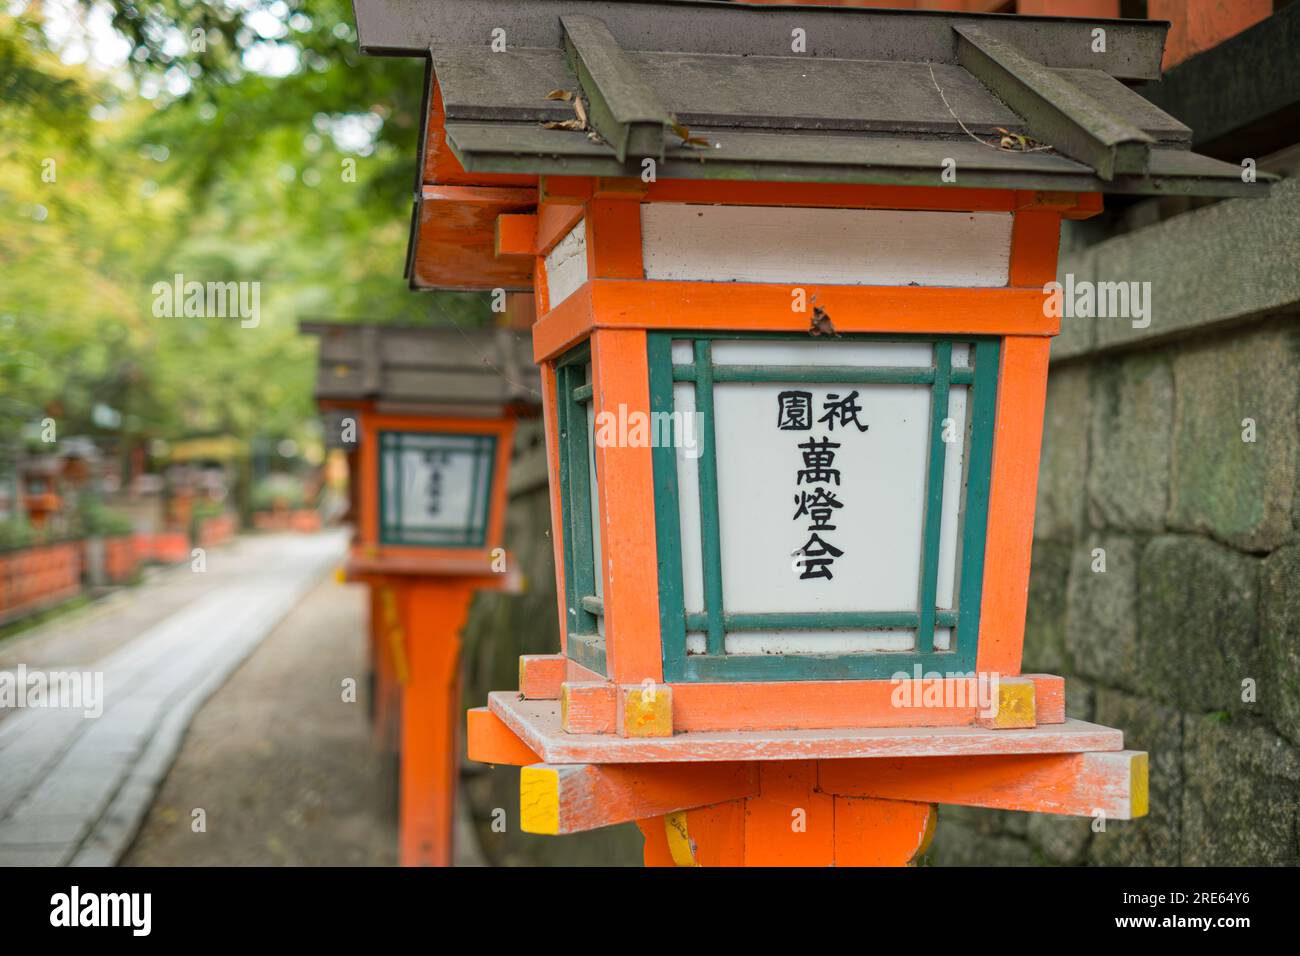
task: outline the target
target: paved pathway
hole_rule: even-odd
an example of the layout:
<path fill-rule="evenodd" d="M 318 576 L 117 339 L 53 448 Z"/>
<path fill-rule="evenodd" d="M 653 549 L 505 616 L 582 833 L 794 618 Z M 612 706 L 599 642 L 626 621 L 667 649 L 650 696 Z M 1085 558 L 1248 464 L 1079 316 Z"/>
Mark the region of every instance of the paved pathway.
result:
<path fill-rule="evenodd" d="M 130 842 L 174 758 L 192 716 L 324 573 L 337 564 L 346 546 L 343 532 L 314 536 L 285 535 L 240 539 L 229 547 L 210 551 L 202 575 L 185 568 L 167 573 L 176 587 L 158 593 L 159 605 L 149 605 L 146 592 L 121 604 L 122 619 L 139 622 L 150 606 L 176 607 L 168 616 L 124 638 L 120 630 L 104 643 L 114 648 L 95 661 L 65 660 L 58 666 L 50 659 L 51 648 L 65 647 L 74 657 L 85 658 L 95 642 L 84 635 L 87 628 L 113 629 L 115 613 L 103 610 L 72 626 L 55 621 L 3 650 L 0 659 L 8 669 L 20 664 L 47 671 L 86 666 L 103 675 L 103 714 L 89 719 L 78 709 L 27 708 L 8 713 L 0 723 L 0 865 L 110 865 L 117 861 Z"/>
<path fill-rule="evenodd" d="M 329 575 L 319 582 L 195 715 L 176 758 L 120 866 L 343 865 L 396 865 L 396 761 L 372 745 L 363 675 L 366 667 L 367 587 L 359 584 L 342 584 Z M 344 698 L 342 683 L 350 678 L 362 685 L 359 699 Z M 193 825 L 197 808 L 203 810 L 203 828 Z"/>

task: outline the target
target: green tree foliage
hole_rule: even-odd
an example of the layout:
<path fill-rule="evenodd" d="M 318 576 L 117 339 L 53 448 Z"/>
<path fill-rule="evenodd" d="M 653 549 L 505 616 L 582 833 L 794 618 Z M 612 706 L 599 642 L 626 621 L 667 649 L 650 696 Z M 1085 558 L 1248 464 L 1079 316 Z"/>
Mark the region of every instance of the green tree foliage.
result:
<path fill-rule="evenodd" d="M 412 294 L 402 276 L 414 182 L 423 79 L 419 63 L 359 56 L 348 0 L 78 0 L 73 24 L 53 24 L 51 7 L 34 4 L 15 15 L 0 16 L 0 456 L 11 454 L 21 426 L 54 412 L 62 434 L 97 433 L 96 404 L 121 412 L 120 433 L 129 441 L 203 434 L 300 438 L 315 418 L 311 395 L 315 345 L 295 334 L 299 318 L 324 317 L 374 321 L 483 323 L 489 314 L 483 296 Z M 188 282 L 259 282 L 261 322 L 253 329 L 234 318 L 182 318 L 157 315 L 155 287 L 181 274 Z M 82 45 L 119 48 L 115 63 L 77 62 L 64 35 L 78 24 L 101 25 Z"/>

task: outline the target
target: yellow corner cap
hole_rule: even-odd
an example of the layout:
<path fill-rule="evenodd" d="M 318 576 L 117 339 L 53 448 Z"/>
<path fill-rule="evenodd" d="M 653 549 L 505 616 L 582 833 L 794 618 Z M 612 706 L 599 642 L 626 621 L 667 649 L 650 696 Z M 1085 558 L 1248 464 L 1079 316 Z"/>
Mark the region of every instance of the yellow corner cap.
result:
<path fill-rule="evenodd" d="M 671 686 L 661 685 L 651 690 L 645 690 L 640 687 L 622 687 L 621 734 L 626 737 L 670 737 L 673 733 L 673 714 Z"/>
<path fill-rule="evenodd" d="M 1131 819 L 1141 818 L 1148 814 L 1149 807 L 1149 768 L 1148 755 L 1145 751 L 1132 754 L 1130 767 Z"/>
<path fill-rule="evenodd" d="M 1036 727 L 1036 700 L 1035 687 L 1031 680 L 1005 679 L 1000 682 L 998 688 L 998 711 L 993 720 L 993 727 L 1000 729 Z"/>
<path fill-rule="evenodd" d="M 559 810 L 558 769 L 546 766 L 530 766 L 522 768 L 520 779 L 520 800 L 521 828 L 524 832 L 545 835 L 557 835 L 559 831 Z"/>

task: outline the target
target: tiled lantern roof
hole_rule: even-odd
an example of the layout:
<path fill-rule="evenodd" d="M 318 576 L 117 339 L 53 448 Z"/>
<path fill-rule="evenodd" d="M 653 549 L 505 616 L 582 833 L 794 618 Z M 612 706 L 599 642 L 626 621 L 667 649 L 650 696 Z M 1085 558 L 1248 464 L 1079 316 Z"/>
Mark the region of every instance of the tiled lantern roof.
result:
<path fill-rule="evenodd" d="M 528 337 L 507 329 L 464 329 L 457 327 L 416 327 L 316 321 L 299 323 L 300 331 L 320 338 L 315 398 L 334 406 L 350 403 L 374 403 L 378 410 L 418 406 L 456 407 L 480 414 L 493 413 L 510 406 L 537 404 L 539 380 Z"/>
<path fill-rule="evenodd" d="M 767 6 L 675 0 L 355 0 L 362 52 L 429 57 L 426 122 L 409 274 L 417 288 L 529 288 L 531 277 L 523 264 L 495 258 L 493 250 L 439 238 L 455 229 L 463 236 L 502 213 L 529 209 L 538 176 L 640 177 L 651 159 L 658 178 L 940 186 L 945 167 L 956 163 L 961 187 L 1152 195 L 1261 196 L 1263 184 L 1243 182 L 1241 166 L 1192 153 L 1190 129 L 1125 85 L 1159 78 L 1167 22 L 825 7 Z M 494 186 L 494 194 L 457 192 L 464 186 Z"/>

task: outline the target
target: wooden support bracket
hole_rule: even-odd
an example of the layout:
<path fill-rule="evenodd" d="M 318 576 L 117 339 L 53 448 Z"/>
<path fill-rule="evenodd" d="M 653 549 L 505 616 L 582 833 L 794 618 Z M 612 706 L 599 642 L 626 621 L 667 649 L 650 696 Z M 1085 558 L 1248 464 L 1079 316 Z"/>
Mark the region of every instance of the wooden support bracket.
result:
<path fill-rule="evenodd" d="M 636 765 L 540 764 L 524 767 L 520 780 L 521 826 L 524 832 L 554 835 L 579 832 L 758 795 L 758 769 L 753 763 L 718 763 Z"/>
<path fill-rule="evenodd" d="M 497 256 L 531 256 L 535 255 L 538 219 L 537 214 L 525 213 L 503 213 L 497 217 L 495 229 L 495 251 Z"/>
<path fill-rule="evenodd" d="M 513 766 L 525 766 L 536 762 L 541 758 L 524 744 L 500 719 L 485 707 L 470 709 L 467 713 L 467 749 L 469 758 L 480 763 Z"/>
<path fill-rule="evenodd" d="M 839 795 L 1094 817 L 1100 814 L 1110 820 L 1127 820 L 1145 816 L 1148 810 L 1148 756 L 1145 752 L 1125 751 L 1064 754 L 1034 754 L 821 761 L 818 768 L 818 789 Z"/>

